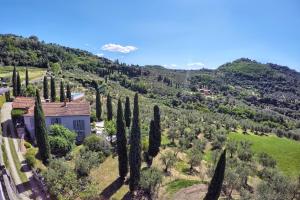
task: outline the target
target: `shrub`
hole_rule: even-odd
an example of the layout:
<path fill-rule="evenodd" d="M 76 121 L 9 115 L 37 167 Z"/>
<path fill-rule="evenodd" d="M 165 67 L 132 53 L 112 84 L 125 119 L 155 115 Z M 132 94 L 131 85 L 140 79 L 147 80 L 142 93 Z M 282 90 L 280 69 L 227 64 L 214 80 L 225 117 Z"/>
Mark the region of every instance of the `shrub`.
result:
<path fill-rule="evenodd" d="M 96 112 L 94 109 L 91 113 L 90 120 L 91 123 L 94 122 L 98 121 L 97 120 Z"/>
<path fill-rule="evenodd" d="M 49 142 L 52 155 L 53 154 L 60 156 L 64 156 L 69 152 L 71 151 L 74 145 L 76 134 L 68 129 L 60 125 L 55 124 L 55 125 L 50 126 L 49 137 Z"/>
<path fill-rule="evenodd" d="M 70 144 L 65 138 L 61 137 L 51 137 L 50 135 L 49 140 L 49 142 L 52 154 L 64 156 L 65 155 L 72 149 L 72 145 L 70 145 Z"/>
<path fill-rule="evenodd" d="M 106 156 L 110 155 L 111 151 L 111 147 L 109 143 L 102 137 L 100 137 L 94 134 L 91 135 L 85 138 L 83 145 L 87 148 L 87 150 L 99 152 L 103 152 L 105 156 Z"/>
<path fill-rule="evenodd" d="M 37 152 L 37 149 L 32 148 L 28 148 L 30 149 L 27 149 L 27 151 L 25 155 L 25 158 L 27 162 L 30 167 L 34 167 L 36 163 L 37 162 L 35 157 Z"/>
<path fill-rule="evenodd" d="M 25 141 L 24 144 L 25 148 L 28 149 L 32 148 L 32 146 L 29 142 Z"/>
<path fill-rule="evenodd" d="M 102 152 L 96 152 L 84 149 L 83 148 L 80 152 L 80 154 L 76 160 L 75 165 L 75 169 L 78 175 L 78 176 L 82 177 L 83 176 L 88 176 L 91 169 L 96 166 L 100 163 L 104 161 L 104 156 Z"/>
<path fill-rule="evenodd" d="M 150 195 L 150 197 L 155 195 L 158 190 L 159 187 L 162 182 L 163 177 L 161 172 L 157 169 L 153 167 L 154 168 L 148 168 L 144 170 L 142 170 L 141 175 L 140 185 L 142 189 L 146 192 L 146 194 Z"/>
<path fill-rule="evenodd" d="M 17 118 L 23 116 L 24 113 L 25 115 L 25 111 L 21 109 L 13 109 L 11 112 L 12 119 L 13 118 Z"/>
<path fill-rule="evenodd" d="M 274 168 L 276 165 L 276 160 L 274 160 L 271 156 L 264 152 L 260 153 L 258 156 L 259 162 L 262 166 L 267 167 L 269 167 Z"/>
<path fill-rule="evenodd" d="M 52 161 L 51 159 L 47 170 L 43 173 L 43 177 L 45 178 L 45 182 L 49 191 L 50 194 L 52 195 L 53 199 L 65 199 L 67 200 L 76 199 L 80 187 L 77 180 L 76 174 L 72 168 L 62 159 L 53 159 Z"/>

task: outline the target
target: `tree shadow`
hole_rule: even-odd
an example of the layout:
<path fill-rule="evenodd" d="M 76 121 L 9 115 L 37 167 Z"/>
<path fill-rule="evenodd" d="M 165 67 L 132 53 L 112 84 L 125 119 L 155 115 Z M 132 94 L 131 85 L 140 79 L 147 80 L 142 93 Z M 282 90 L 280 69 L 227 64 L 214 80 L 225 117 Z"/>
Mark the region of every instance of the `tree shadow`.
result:
<path fill-rule="evenodd" d="M 101 199 L 110 199 L 110 197 L 120 189 L 124 183 L 124 180 L 123 179 L 119 177 L 120 178 L 118 178 L 113 182 L 109 185 L 100 193 Z"/>
<path fill-rule="evenodd" d="M 22 173 L 23 172 L 27 172 L 31 170 L 31 168 L 26 164 L 20 167 L 22 168 L 20 169 Z"/>
<path fill-rule="evenodd" d="M 24 182 L 20 184 L 16 185 L 17 191 L 20 193 L 27 192 L 25 191 L 30 191 L 31 190 L 30 187 L 31 189 L 30 182 L 28 181 L 26 182 Z"/>
<path fill-rule="evenodd" d="M 13 138 L 17 138 L 15 133 L 11 131 L 14 131 L 14 128 L 12 124 L 12 120 L 8 119 L 10 120 L 7 120 L 1 123 L 2 132 L 3 137 Z"/>
<path fill-rule="evenodd" d="M 127 192 L 123 197 L 121 200 L 131 200 L 132 199 L 131 196 L 130 192 Z"/>

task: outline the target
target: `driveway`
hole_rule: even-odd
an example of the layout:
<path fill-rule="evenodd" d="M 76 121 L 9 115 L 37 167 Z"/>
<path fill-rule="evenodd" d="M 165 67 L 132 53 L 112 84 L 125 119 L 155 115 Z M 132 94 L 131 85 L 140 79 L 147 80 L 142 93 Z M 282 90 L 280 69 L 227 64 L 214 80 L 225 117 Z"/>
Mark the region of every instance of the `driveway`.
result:
<path fill-rule="evenodd" d="M 11 175 L 20 194 L 22 199 L 37 199 L 39 200 L 48 199 L 45 194 L 40 188 L 37 181 L 34 178 L 32 172 L 26 162 L 20 150 L 19 145 L 19 140 L 16 136 L 11 118 L 12 102 L 8 102 L 3 105 L 1 112 L 0 118 L 1 122 L 3 125 L 3 138 L 5 145 L 7 154 L 8 162 L 10 167 L 10 171 Z M 13 159 L 9 143 L 9 139 L 13 140 L 14 147 L 16 150 L 19 161 L 21 163 L 22 169 L 26 169 L 25 173 L 29 181 L 25 183 L 22 182 L 20 178 Z"/>

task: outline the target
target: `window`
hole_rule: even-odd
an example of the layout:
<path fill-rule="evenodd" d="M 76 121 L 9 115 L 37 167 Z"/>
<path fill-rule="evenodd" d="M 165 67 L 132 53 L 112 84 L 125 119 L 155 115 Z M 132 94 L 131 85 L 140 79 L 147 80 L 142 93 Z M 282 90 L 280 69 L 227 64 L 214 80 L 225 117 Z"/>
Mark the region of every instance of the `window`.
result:
<path fill-rule="evenodd" d="M 30 125 L 31 127 L 35 127 L 34 122 L 34 118 L 32 116 L 30 119 Z"/>
<path fill-rule="evenodd" d="M 61 118 L 51 118 L 51 125 L 56 124 L 61 124 Z"/>
<path fill-rule="evenodd" d="M 79 131 L 83 131 L 84 129 L 84 120 L 74 120 L 73 122 L 73 126 L 74 130 Z"/>
<path fill-rule="evenodd" d="M 78 134 L 76 139 L 78 142 L 82 142 L 84 138 L 85 134 L 84 129 L 85 128 L 84 125 L 84 120 L 73 120 L 73 128 L 77 134 Z"/>

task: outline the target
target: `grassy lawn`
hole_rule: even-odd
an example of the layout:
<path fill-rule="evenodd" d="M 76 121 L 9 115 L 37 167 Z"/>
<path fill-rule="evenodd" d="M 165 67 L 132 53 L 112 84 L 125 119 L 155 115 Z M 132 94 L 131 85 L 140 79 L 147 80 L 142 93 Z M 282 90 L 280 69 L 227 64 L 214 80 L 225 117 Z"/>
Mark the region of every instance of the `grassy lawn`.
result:
<path fill-rule="evenodd" d="M 93 182 L 97 183 L 99 193 L 100 193 L 111 184 L 119 177 L 118 170 L 118 159 L 117 157 L 113 158 L 114 157 L 110 156 L 97 168 L 93 169 L 90 174 L 90 176 Z M 110 199 L 122 199 L 124 196 L 129 190 L 128 185 L 123 184 L 118 190 L 116 190 Z"/>
<path fill-rule="evenodd" d="M 6 100 L 5 95 L 0 95 L 0 110 L 2 106 L 4 104 Z"/>
<path fill-rule="evenodd" d="M 175 180 L 170 182 L 169 182 L 166 189 L 168 193 L 173 194 L 183 188 L 189 187 L 193 185 L 201 183 L 201 181 L 195 180 L 178 179 Z"/>
<path fill-rule="evenodd" d="M 178 172 L 185 173 L 189 170 L 189 164 L 186 163 L 188 162 L 181 160 L 179 162 L 178 160 L 175 166 L 175 168 Z"/>
<path fill-rule="evenodd" d="M 164 144 L 165 146 L 169 144 L 170 144 L 170 140 L 168 138 L 166 134 L 162 134 L 161 139 L 161 143 L 162 147 Z"/>
<path fill-rule="evenodd" d="M 206 150 L 203 155 L 203 160 L 205 160 L 207 162 L 212 162 L 212 151 L 210 150 Z"/>
<path fill-rule="evenodd" d="M 284 138 L 280 138 L 276 136 L 259 136 L 252 134 L 245 135 L 240 133 L 230 133 L 229 136 L 230 139 L 234 139 L 239 141 L 242 140 L 247 140 L 253 143 L 252 149 L 256 153 L 265 152 L 272 156 L 277 162 L 278 167 L 284 174 L 295 177 L 300 174 L 300 142 Z"/>
<path fill-rule="evenodd" d="M 6 168 L 10 171 L 11 171 L 10 168 L 8 161 L 7 153 L 5 148 L 4 141 L 3 142 L 1 146 L 3 159 L 4 164 Z"/>
<path fill-rule="evenodd" d="M 35 79 L 41 77 L 45 74 L 46 70 L 45 68 L 28 67 L 29 74 L 29 78 L 30 80 Z M 12 76 L 13 66 L 1 66 L 0 69 L 0 77 L 10 77 Z M 20 74 L 21 81 L 25 79 L 25 71 L 26 67 L 16 67 L 17 70 Z"/>
<path fill-rule="evenodd" d="M 17 171 L 20 178 L 23 183 L 28 181 L 28 179 L 25 173 L 21 171 L 21 164 L 17 155 L 17 153 L 12 139 L 10 137 L 9 140 L 9 145 L 12 155 Z"/>

